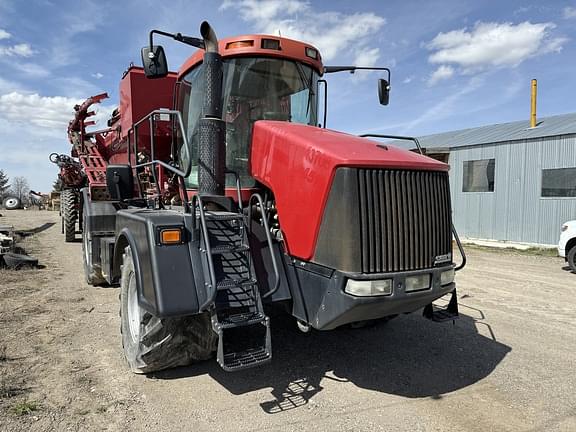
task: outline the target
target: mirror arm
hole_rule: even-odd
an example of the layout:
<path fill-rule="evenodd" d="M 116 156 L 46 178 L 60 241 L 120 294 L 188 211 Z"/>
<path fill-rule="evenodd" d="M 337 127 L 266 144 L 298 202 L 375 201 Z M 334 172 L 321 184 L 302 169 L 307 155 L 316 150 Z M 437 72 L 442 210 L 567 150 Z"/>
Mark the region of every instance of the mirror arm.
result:
<path fill-rule="evenodd" d="M 324 73 L 333 73 L 347 71 L 353 73 L 357 70 L 382 70 L 387 72 L 387 80 L 390 85 L 391 81 L 391 72 L 389 68 L 383 67 L 369 67 L 347 66 L 324 66 Z"/>
<path fill-rule="evenodd" d="M 204 43 L 202 39 L 183 35 L 179 33 L 174 34 L 154 29 L 149 32 L 149 38 L 150 52 L 153 52 L 153 34 L 156 34 L 164 36 L 169 37 L 177 41 L 202 49 L 204 49 Z"/>
<path fill-rule="evenodd" d="M 150 50 L 151 54 L 153 51 L 153 34 L 157 34 L 165 36 L 174 38 L 174 35 L 170 33 L 165 32 L 158 30 L 154 29 L 150 31 L 149 36 L 149 42 Z"/>

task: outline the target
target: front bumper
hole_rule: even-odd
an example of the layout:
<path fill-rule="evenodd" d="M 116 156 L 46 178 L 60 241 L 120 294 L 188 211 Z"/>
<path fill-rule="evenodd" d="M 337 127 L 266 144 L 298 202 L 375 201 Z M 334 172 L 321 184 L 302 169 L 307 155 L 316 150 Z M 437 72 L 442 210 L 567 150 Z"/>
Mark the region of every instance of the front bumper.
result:
<path fill-rule="evenodd" d="M 309 265 L 297 266 L 298 277 L 306 305 L 308 324 L 319 330 L 329 330 L 348 323 L 380 318 L 392 315 L 414 312 L 455 289 L 455 283 L 440 285 L 440 277 L 441 273 L 452 268 L 452 265 L 429 269 L 393 273 L 369 274 L 346 273 L 334 271 L 327 277 L 318 273 Z M 393 279 L 393 289 L 391 295 L 381 296 L 359 297 L 348 294 L 344 290 L 348 279 L 361 280 L 370 280 Z M 405 292 L 405 282 L 407 277 L 422 274 L 431 274 L 431 282 L 429 289 L 413 292 Z"/>

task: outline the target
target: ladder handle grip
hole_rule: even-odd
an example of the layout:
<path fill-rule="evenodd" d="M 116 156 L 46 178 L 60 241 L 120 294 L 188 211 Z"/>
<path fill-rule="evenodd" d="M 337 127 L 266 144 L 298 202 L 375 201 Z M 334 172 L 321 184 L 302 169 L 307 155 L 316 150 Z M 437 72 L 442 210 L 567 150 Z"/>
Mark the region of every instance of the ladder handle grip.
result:
<path fill-rule="evenodd" d="M 465 252 L 454 225 L 452 224 L 451 226 L 453 234 L 460 252 L 462 259 L 462 261 L 460 265 L 455 268 L 455 271 L 458 271 L 465 267 L 467 260 Z"/>
<path fill-rule="evenodd" d="M 255 198 L 257 200 L 259 205 L 266 236 L 266 239 L 270 249 L 271 256 L 274 272 L 275 278 L 275 282 L 274 287 L 267 292 L 262 296 L 263 299 L 268 297 L 272 295 L 277 292 L 280 286 L 280 277 L 275 255 L 274 250 L 267 219 L 262 198 L 257 192 L 251 196 L 249 203 L 249 214 L 248 221 L 251 232 L 252 220 L 252 202 Z"/>
<path fill-rule="evenodd" d="M 208 264 L 210 280 L 210 289 L 206 301 L 200 305 L 199 309 L 202 311 L 212 303 L 216 293 L 216 279 L 212 259 L 212 253 L 210 244 L 208 240 L 208 235 L 202 199 L 199 195 L 194 195 L 192 199 L 192 209 L 195 210 L 197 204 L 199 211 L 200 225 L 205 241 L 206 252 L 208 257 Z M 191 219 L 195 220 L 195 216 Z"/>

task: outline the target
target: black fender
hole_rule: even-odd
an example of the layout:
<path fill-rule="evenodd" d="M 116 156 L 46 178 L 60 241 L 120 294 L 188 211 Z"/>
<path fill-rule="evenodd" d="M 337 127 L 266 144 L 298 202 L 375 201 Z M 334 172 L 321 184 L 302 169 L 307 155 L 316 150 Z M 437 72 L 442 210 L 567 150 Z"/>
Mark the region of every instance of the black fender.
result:
<path fill-rule="evenodd" d="M 134 238 L 129 229 L 125 227 L 117 234 L 115 242 L 112 272 L 112 279 L 119 281 L 121 276 L 121 269 L 123 262 L 124 255 L 126 247 L 130 246 L 134 270 L 139 303 L 143 306 L 147 303 L 145 298 L 142 295 L 142 286 L 143 286 L 140 256 L 138 252 L 138 247 Z M 145 308 L 147 310 L 151 309 L 151 305 L 147 304 Z"/>
<path fill-rule="evenodd" d="M 112 272 L 115 279 L 120 277 L 124 251 L 127 246 L 131 248 L 139 302 L 142 308 L 160 318 L 182 316 L 199 313 L 199 296 L 196 288 L 204 289 L 203 276 L 200 260 L 191 252 L 197 248 L 189 246 L 193 236 L 189 229 L 190 225 L 186 219 L 192 216 L 180 212 L 164 210 L 136 209 L 126 209 L 118 211 L 116 219 L 116 234 Z M 159 232 L 165 228 L 181 228 L 183 235 L 182 243 L 171 245 L 162 245 L 159 241 Z"/>

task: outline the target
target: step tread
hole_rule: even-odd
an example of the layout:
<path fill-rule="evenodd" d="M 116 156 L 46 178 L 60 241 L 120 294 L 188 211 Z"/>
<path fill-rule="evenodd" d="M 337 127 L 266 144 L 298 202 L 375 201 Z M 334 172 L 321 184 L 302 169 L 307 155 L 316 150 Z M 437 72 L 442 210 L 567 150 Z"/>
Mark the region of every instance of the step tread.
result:
<path fill-rule="evenodd" d="M 256 311 L 250 312 L 235 314 L 228 315 L 224 317 L 218 317 L 218 321 L 220 325 L 223 329 L 246 326 L 260 323 L 266 320 L 267 317 L 263 313 Z"/>
<path fill-rule="evenodd" d="M 239 352 L 229 353 L 224 355 L 223 368 L 228 371 L 247 368 L 248 367 L 255 366 L 266 362 L 271 359 L 271 353 L 264 347 L 258 347 Z"/>
<path fill-rule="evenodd" d="M 229 221 L 236 220 L 240 221 L 243 220 L 244 216 L 242 213 L 231 212 L 219 211 L 205 211 L 205 216 L 207 221 Z"/>
<path fill-rule="evenodd" d="M 245 252 L 250 250 L 249 246 L 245 244 L 240 244 L 242 245 L 223 245 L 215 246 L 211 248 L 211 252 L 213 255 L 216 254 L 222 254 L 236 252 Z"/>
<path fill-rule="evenodd" d="M 240 288 L 249 287 L 257 284 L 257 281 L 255 279 L 245 278 L 240 279 L 226 279 L 222 280 L 217 283 L 217 290 L 224 290 L 232 288 Z"/>

